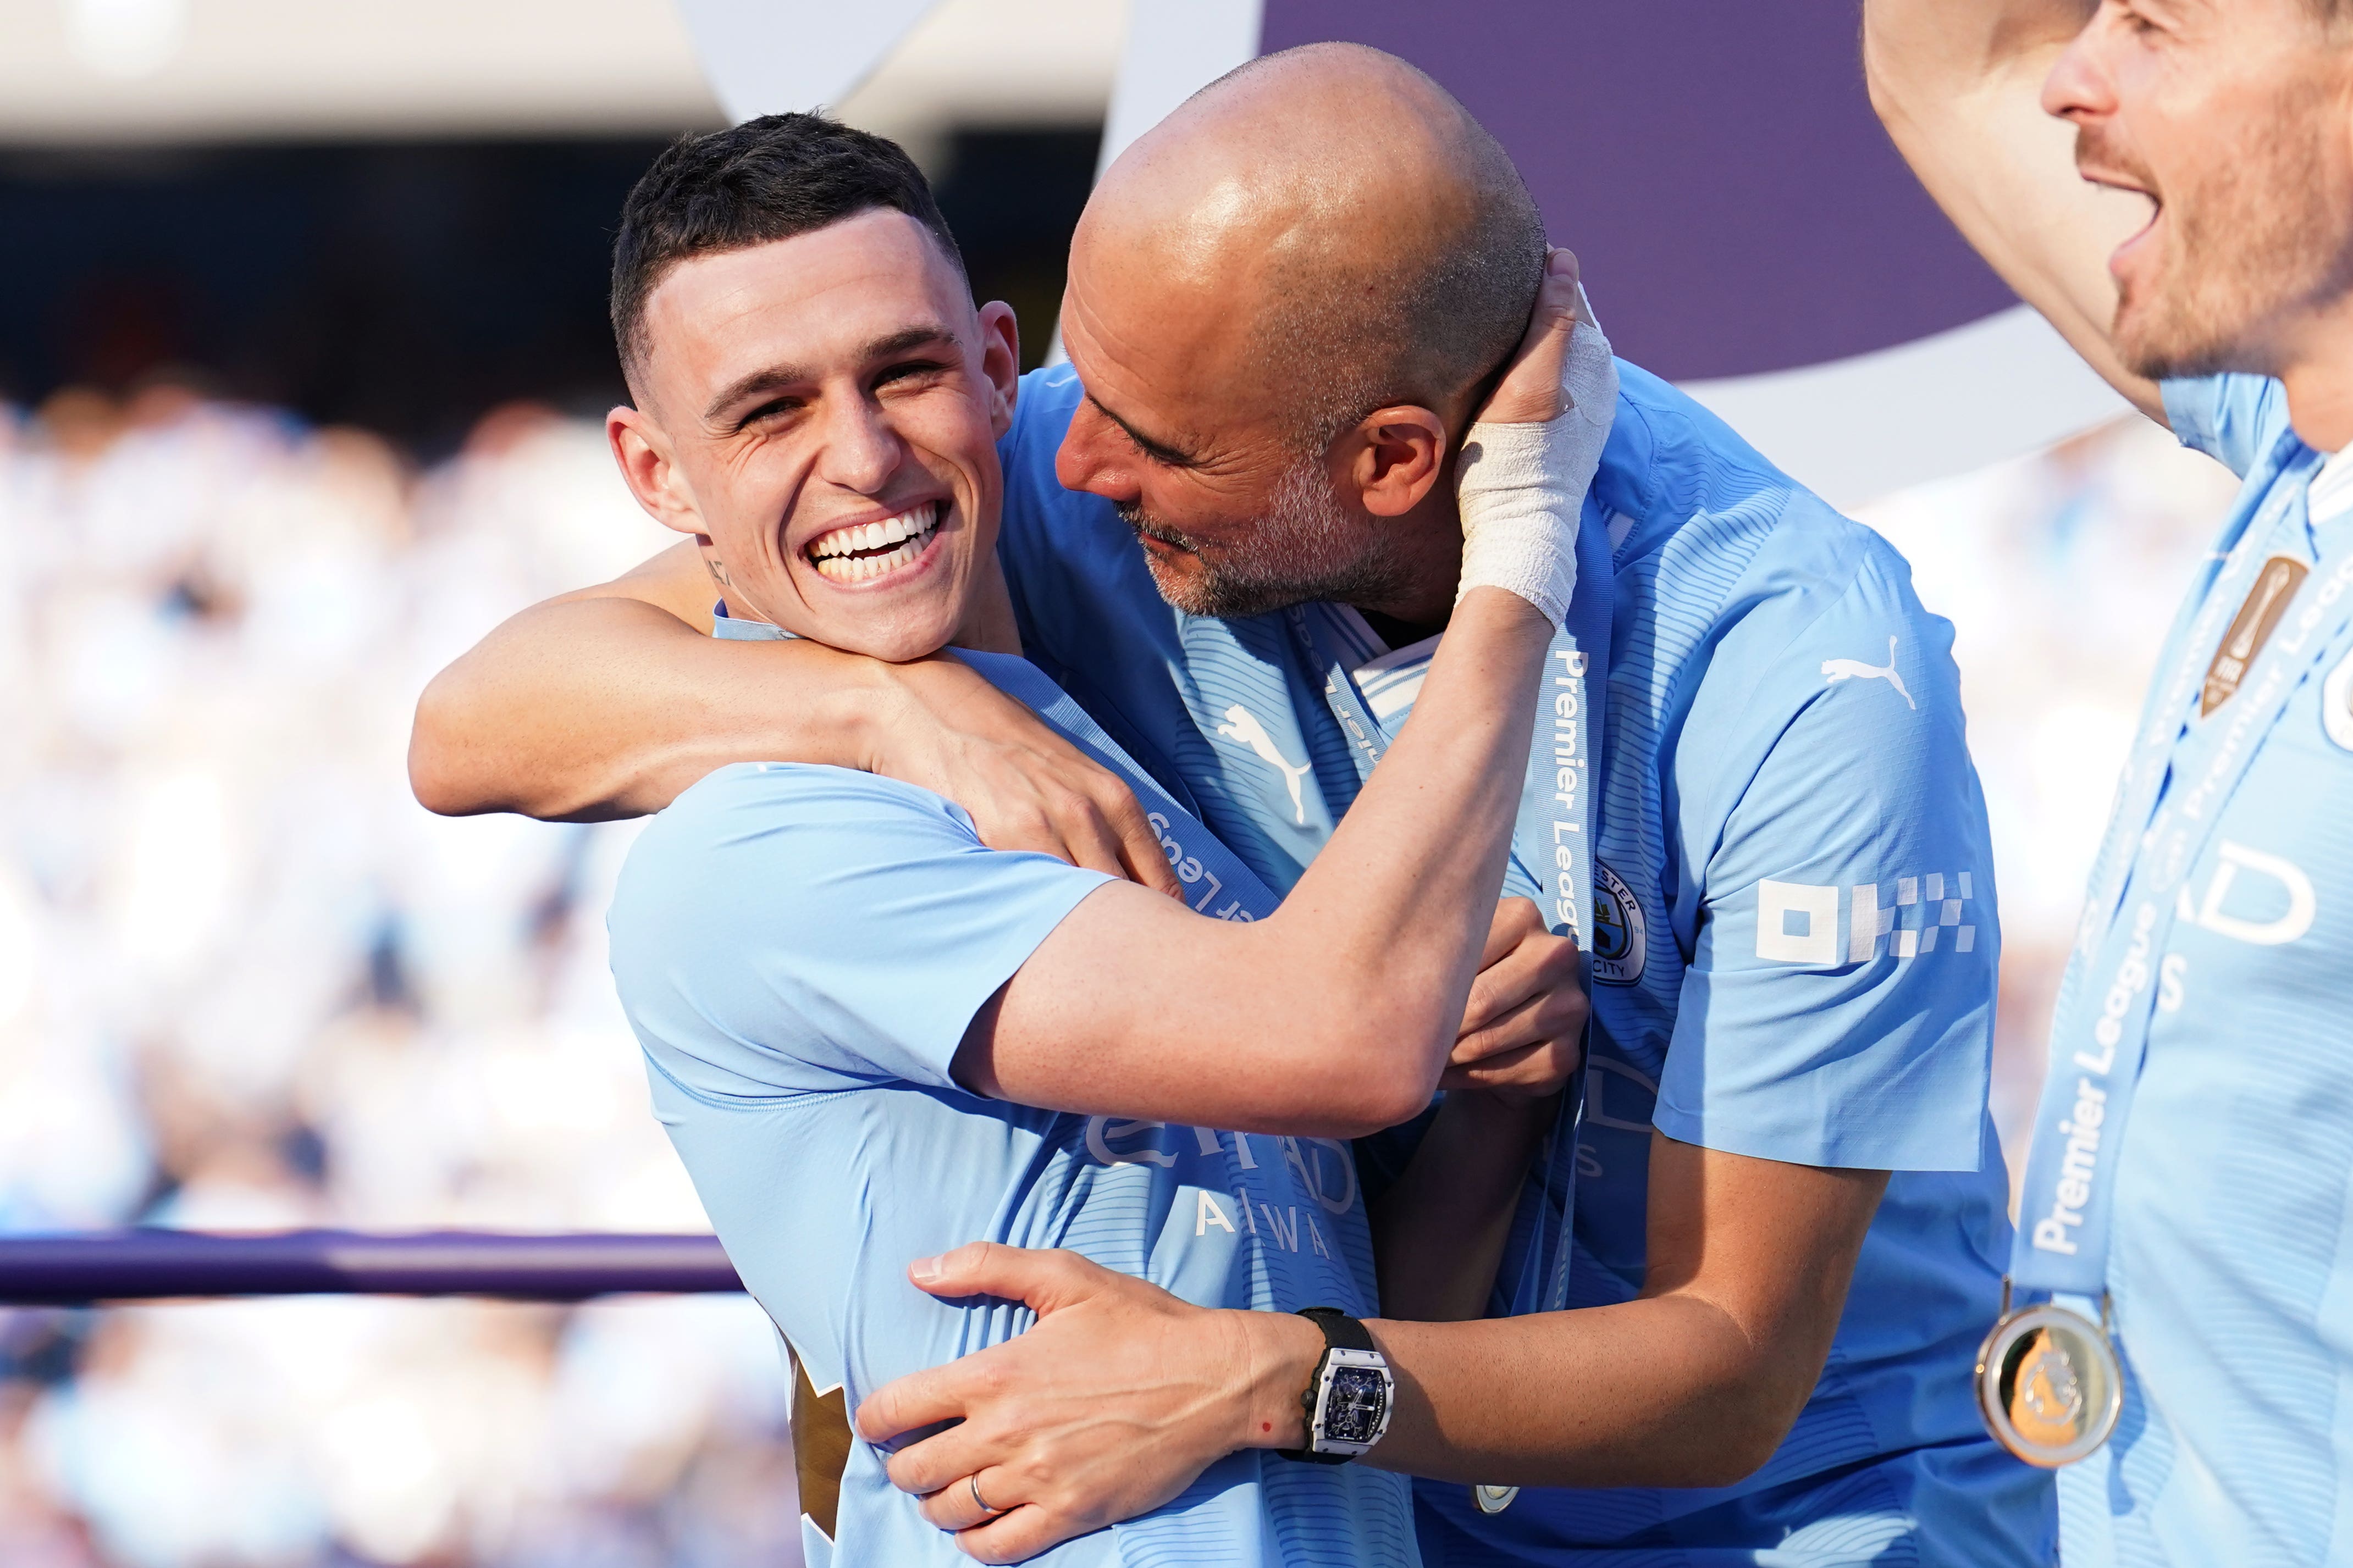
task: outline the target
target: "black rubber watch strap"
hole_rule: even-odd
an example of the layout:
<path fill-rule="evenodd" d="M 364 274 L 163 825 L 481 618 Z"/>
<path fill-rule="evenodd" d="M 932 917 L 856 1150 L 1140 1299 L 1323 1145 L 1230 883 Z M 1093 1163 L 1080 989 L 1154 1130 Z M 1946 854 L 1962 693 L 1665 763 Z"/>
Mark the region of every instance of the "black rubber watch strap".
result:
<path fill-rule="evenodd" d="M 1337 1309 L 1326 1307 L 1310 1307 L 1296 1313 L 1315 1322 L 1324 1334 L 1327 1346 L 1372 1352 L 1377 1347 L 1371 1335 L 1361 1321 Z"/>

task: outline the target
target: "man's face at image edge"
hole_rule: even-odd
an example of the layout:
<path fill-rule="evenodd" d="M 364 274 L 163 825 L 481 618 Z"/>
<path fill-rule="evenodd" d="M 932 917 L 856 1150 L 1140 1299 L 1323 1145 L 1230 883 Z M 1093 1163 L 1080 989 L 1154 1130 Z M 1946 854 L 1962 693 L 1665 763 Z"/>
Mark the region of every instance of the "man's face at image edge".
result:
<path fill-rule="evenodd" d="M 2158 379 L 2234 369 L 2275 374 L 2296 313 L 2331 301 L 2353 285 L 2353 51 L 2321 26 L 2307 0 L 2106 0 L 2052 71 L 2043 105 L 2078 126 L 2078 167 L 2094 182 L 2148 198 L 2149 218 L 2109 258 L 2120 295 L 2113 338 L 2134 372 Z"/>
<path fill-rule="evenodd" d="M 663 277 L 647 300 L 646 411 L 658 425 L 732 610 L 840 648 L 896 660 L 923 656 L 955 640 L 996 540 L 1002 484 L 995 442 L 1009 417 L 1012 324 L 1002 306 L 976 314 L 963 276 L 919 222 L 893 210 L 876 208 L 789 239 L 686 259 Z M 1000 342 L 1002 365 L 987 363 L 991 342 Z"/>

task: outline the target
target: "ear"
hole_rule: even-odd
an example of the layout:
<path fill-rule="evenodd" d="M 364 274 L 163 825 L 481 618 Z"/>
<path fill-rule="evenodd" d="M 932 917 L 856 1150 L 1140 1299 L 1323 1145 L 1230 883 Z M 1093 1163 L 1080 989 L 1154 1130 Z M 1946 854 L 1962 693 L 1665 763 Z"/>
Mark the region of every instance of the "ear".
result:
<path fill-rule="evenodd" d="M 1432 410 L 1417 405 L 1395 405 L 1377 410 L 1336 441 L 1332 454 L 1335 479 L 1357 493 L 1366 510 L 1376 516 L 1400 517 L 1420 504 L 1444 473 L 1451 450 L 1445 422 Z"/>
<path fill-rule="evenodd" d="M 1001 438 L 1010 428 L 1018 387 L 1020 357 L 1018 322 L 1013 308 L 1002 301 L 992 301 L 981 307 L 977 314 L 982 358 L 982 374 L 991 390 L 992 433 Z"/>
<path fill-rule="evenodd" d="M 668 438 L 657 425 L 639 410 L 626 405 L 610 408 L 607 419 L 607 441 L 624 479 L 638 504 L 659 523 L 683 533 L 701 536 L 707 533 L 687 483 L 675 464 Z"/>

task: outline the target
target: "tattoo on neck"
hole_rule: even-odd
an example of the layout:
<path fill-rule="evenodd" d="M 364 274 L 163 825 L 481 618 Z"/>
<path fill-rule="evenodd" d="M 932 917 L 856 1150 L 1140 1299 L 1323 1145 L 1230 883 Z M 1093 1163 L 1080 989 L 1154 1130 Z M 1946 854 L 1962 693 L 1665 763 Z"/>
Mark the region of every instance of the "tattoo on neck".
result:
<path fill-rule="evenodd" d="M 705 556 L 705 562 L 708 572 L 714 582 L 723 591 L 733 587 L 732 580 L 723 562 L 715 556 Z"/>

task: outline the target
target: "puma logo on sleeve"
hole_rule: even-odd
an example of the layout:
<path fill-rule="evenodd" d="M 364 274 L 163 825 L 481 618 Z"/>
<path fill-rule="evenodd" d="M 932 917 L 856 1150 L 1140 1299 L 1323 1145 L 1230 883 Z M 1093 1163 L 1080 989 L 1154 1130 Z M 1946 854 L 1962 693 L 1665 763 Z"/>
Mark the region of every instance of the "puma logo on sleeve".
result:
<path fill-rule="evenodd" d="M 1888 640 L 1888 663 L 1883 667 L 1870 666 L 1855 659 L 1834 658 L 1824 661 L 1820 667 L 1820 672 L 1831 685 L 1849 679 L 1887 680 L 1915 711 L 1918 708 L 1894 667 L 1898 637 L 1891 635 Z"/>

